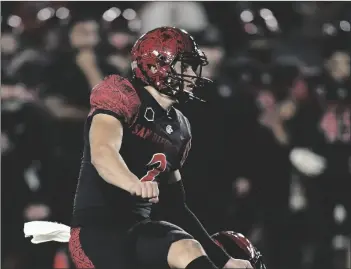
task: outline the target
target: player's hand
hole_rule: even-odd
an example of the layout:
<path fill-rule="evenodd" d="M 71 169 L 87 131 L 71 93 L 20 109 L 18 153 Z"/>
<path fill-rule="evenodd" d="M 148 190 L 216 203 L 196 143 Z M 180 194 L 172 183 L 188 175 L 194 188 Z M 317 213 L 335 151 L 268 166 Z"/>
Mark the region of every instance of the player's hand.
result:
<path fill-rule="evenodd" d="M 250 262 L 246 260 L 230 258 L 229 260 L 224 267 L 224 268 L 233 269 L 235 268 L 246 269 L 246 268 L 253 269 L 253 268 Z"/>
<path fill-rule="evenodd" d="M 143 182 L 139 181 L 140 182 L 136 182 L 132 187 L 130 193 L 133 195 L 140 197 L 144 199 L 149 199 L 149 202 L 153 203 L 157 203 L 159 201 L 158 196 L 159 196 L 159 192 L 158 183 L 153 181 L 147 181 Z"/>

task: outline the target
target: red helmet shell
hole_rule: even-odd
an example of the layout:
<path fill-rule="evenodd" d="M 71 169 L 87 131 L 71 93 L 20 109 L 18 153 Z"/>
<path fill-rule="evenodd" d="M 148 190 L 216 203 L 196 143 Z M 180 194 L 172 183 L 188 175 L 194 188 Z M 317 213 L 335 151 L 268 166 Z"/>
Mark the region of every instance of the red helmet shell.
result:
<path fill-rule="evenodd" d="M 180 53 L 187 53 L 198 52 L 197 47 L 193 39 L 186 31 L 172 27 L 160 27 L 162 28 L 157 28 L 145 34 L 138 39 L 133 47 L 131 52 L 132 62 L 132 69 L 135 77 L 147 85 L 151 85 L 160 91 L 161 91 L 167 88 L 166 82 L 171 71 L 171 66 Z M 151 69 L 152 66 L 156 68 Z"/>

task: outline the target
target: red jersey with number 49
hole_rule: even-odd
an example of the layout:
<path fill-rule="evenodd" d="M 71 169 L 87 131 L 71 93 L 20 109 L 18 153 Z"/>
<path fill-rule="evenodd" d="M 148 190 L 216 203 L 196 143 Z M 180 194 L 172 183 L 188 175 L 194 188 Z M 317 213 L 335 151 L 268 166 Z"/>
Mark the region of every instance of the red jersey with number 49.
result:
<path fill-rule="evenodd" d="M 119 222 L 124 219 L 131 220 L 149 217 L 151 212 L 151 203 L 141 198 L 130 195 L 128 192 L 108 183 L 100 176 L 91 162 L 89 139 L 89 132 L 92 120 L 94 116 L 101 113 L 110 115 L 120 120 L 123 125 L 123 138 L 120 153 L 130 171 L 142 181 L 156 181 L 160 184 L 165 183 L 167 174 L 181 167 L 187 156 L 191 143 L 190 125 L 187 119 L 181 112 L 174 108 L 167 112 L 157 102 L 142 86 L 116 75 L 112 75 L 106 78 L 93 89 L 90 98 L 91 110 L 87 119 L 84 132 L 85 145 L 81 168 L 75 197 L 72 226 L 87 225 L 97 223 L 110 223 Z"/>

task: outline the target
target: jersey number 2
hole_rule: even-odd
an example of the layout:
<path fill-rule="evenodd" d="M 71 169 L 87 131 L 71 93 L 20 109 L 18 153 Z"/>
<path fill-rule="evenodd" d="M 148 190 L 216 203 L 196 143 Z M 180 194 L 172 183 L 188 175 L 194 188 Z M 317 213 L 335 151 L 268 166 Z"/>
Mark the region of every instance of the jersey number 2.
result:
<path fill-rule="evenodd" d="M 165 171 L 167 164 L 167 162 L 165 154 L 161 153 L 158 153 L 154 154 L 151 160 L 147 165 L 149 167 L 153 166 L 153 168 L 147 172 L 147 174 L 141 178 L 141 180 L 142 182 L 147 181 L 153 181 L 160 173 Z"/>

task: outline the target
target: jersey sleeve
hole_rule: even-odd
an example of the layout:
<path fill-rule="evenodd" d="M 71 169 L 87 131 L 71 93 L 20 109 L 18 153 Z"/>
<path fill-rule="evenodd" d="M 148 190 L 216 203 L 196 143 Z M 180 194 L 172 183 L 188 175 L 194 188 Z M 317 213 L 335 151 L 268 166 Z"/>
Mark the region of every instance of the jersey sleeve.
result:
<path fill-rule="evenodd" d="M 91 109 L 89 115 L 90 116 L 100 113 L 108 114 L 113 116 L 120 120 L 124 124 L 132 125 L 136 118 L 139 110 L 140 104 L 140 100 L 138 95 L 136 91 L 132 85 L 128 80 L 123 78 L 116 75 L 113 75 L 106 78 L 100 83 L 94 87 L 91 93 L 90 98 L 90 103 Z"/>

